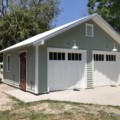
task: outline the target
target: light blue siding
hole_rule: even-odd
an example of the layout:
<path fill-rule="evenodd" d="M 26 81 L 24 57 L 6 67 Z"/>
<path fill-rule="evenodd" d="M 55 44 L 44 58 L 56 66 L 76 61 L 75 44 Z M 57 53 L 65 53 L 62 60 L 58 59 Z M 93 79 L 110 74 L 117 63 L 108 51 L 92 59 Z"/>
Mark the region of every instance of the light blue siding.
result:
<path fill-rule="evenodd" d="M 82 24 L 67 31 L 47 41 L 46 41 L 44 45 L 39 46 L 39 81 L 39 92 L 42 93 L 47 92 L 47 49 L 48 47 L 57 48 L 64 48 L 71 49 L 71 48 L 73 45 L 73 41 L 76 40 L 77 44 L 78 47 L 79 45 L 79 49 L 87 50 L 87 88 L 92 88 L 93 86 L 93 74 L 92 57 L 92 50 L 107 51 L 111 51 L 113 47 L 114 42 L 119 51 L 120 49 L 120 45 L 113 40 L 113 38 L 112 38 L 105 32 L 96 24 L 92 21 L 88 21 L 88 22 Z M 94 37 L 86 37 L 85 34 L 85 25 L 86 23 L 90 23 L 94 24 Z"/>
<path fill-rule="evenodd" d="M 30 47 L 24 47 L 17 49 L 12 50 L 8 52 L 5 52 L 3 56 L 4 56 L 4 70 L 3 77 L 4 75 L 4 80 L 3 82 L 10 84 L 14 86 L 19 87 L 19 80 L 20 75 L 19 72 L 20 74 L 19 61 L 19 53 L 22 51 L 26 51 L 27 69 L 27 90 L 33 92 L 34 92 L 35 88 L 35 48 L 32 46 L 28 46 Z M 7 54 L 10 54 L 11 58 L 10 68 L 10 72 L 7 72 Z"/>
<path fill-rule="evenodd" d="M 71 48 L 73 45 L 74 40 L 76 40 L 77 44 L 81 50 L 87 50 L 87 88 L 92 88 L 93 86 L 93 75 L 92 56 L 92 50 L 107 51 L 111 51 L 113 47 L 114 42 L 115 43 L 118 50 L 120 51 L 120 45 L 116 42 L 105 32 L 96 24 L 92 21 L 87 21 L 89 22 L 84 23 L 65 32 L 60 34 L 53 38 L 48 40 L 49 41 L 45 41 L 45 44 L 39 46 L 39 93 L 46 93 L 47 91 L 47 48 L 51 47 L 52 48 L 62 48 L 71 49 Z M 31 45 L 32 46 L 23 47 L 9 51 L 4 53 L 4 82 L 6 82 L 14 86 L 18 86 L 19 88 L 19 52 L 25 50 L 27 51 L 27 90 L 33 92 L 35 92 L 35 47 Z M 94 37 L 86 37 L 85 34 L 85 25 L 86 23 L 90 23 L 94 24 Z M 11 71 L 9 72 L 6 71 L 7 65 L 6 67 L 7 59 L 7 54 L 10 54 L 11 56 Z"/>

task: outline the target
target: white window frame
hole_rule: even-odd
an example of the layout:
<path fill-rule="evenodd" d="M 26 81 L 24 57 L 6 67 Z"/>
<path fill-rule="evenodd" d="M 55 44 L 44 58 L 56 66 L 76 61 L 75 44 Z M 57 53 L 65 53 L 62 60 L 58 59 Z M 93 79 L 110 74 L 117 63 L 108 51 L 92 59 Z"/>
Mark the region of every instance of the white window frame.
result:
<path fill-rule="evenodd" d="M 11 55 L 9 54 L 7 54 L 7 72 L 10 72 L 11 62 Z M 9 58 L 9 64 L 8 61 L 8 56 Z"/>
<path fill-rule="evenodd" d="M 85 27 L 86 26 L 85 28 L 86 30 L 86 36 L 90 37 L 94 37 L 94 25 L 92 24 L 86 23 Z M 90 27 L 92 28 L 92 35 L 88 35 L 87 32 L 87 28 Z"/>

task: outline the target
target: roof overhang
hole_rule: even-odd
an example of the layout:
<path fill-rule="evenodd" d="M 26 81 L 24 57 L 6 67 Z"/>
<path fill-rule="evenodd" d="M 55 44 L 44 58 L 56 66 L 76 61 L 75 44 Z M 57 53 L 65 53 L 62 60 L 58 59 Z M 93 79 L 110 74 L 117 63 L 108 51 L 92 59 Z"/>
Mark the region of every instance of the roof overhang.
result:
<path fill-rule="evenodd" d="M 101 28 L 108 34 L 110 35 L 108 36 L 111 36 L 116 42 L 120 44 L 120 34 L 119 36 L 118 32 L 115 31 L 104 19 L 97 14 L 97 16 L 91 19 Z"/>
<path fill-rule="evenodd" d="M 101 17 L 97 14 L 95 12 L 95 14 L 87 16 L 81 19 L 79 19 L 70 23 L 64 25 L 50 30 L 45 32 L 32 37 L 24 41 L 14 45 L 2 50 L 1 52 L 0 50 L 0 53 L 4 53 L 3 52 L 18 48 L 25 46 L 32 45 L 34 46 L 43 45 L 46 40 L 50 40 L 49 39 L 54 37 L 68 30 L 81 24 L 89 20 L 92 20 L 100 27 L 110 36 L 117 42 L 120 44 L 120 36 L 106 21 Z"/>

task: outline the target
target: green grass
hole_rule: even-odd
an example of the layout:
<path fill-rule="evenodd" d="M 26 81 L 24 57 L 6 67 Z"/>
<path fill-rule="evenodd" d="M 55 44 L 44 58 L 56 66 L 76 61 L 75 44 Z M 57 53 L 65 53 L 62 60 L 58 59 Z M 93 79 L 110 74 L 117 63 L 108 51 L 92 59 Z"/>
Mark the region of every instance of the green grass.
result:
<path fill-rule="evenodd" d="M 88 104 L 77 103 L 67 102 L 52 101 L 50 100 L 41 101 L 30 103 L 26 103 L 22 102 L 19 100 L 13 97 L 9 97 L 12 99 L 13 103 L 13 105 L 11 109 L 10 110 L 0 111 L 0 120 L 120 120 L 120 107 L 118 106 L 104 106 Z M 112 112 L 110 111 L 111 109 L 112 111 Z"/>

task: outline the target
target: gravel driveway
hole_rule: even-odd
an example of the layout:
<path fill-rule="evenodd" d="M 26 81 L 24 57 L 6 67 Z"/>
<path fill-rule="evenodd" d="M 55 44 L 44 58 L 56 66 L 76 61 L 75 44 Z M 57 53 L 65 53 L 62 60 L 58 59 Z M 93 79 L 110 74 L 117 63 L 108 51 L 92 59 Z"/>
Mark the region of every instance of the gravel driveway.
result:
<path fill-rule="evenodd" d="M 5 110 L 7 110 L 11 108 L 13 103 L 12 99 L 6 94 L 5 95 L 5 91 L 16 89 L 12 87 L 2 83 L 0 85 L 0 111 Z"/>

